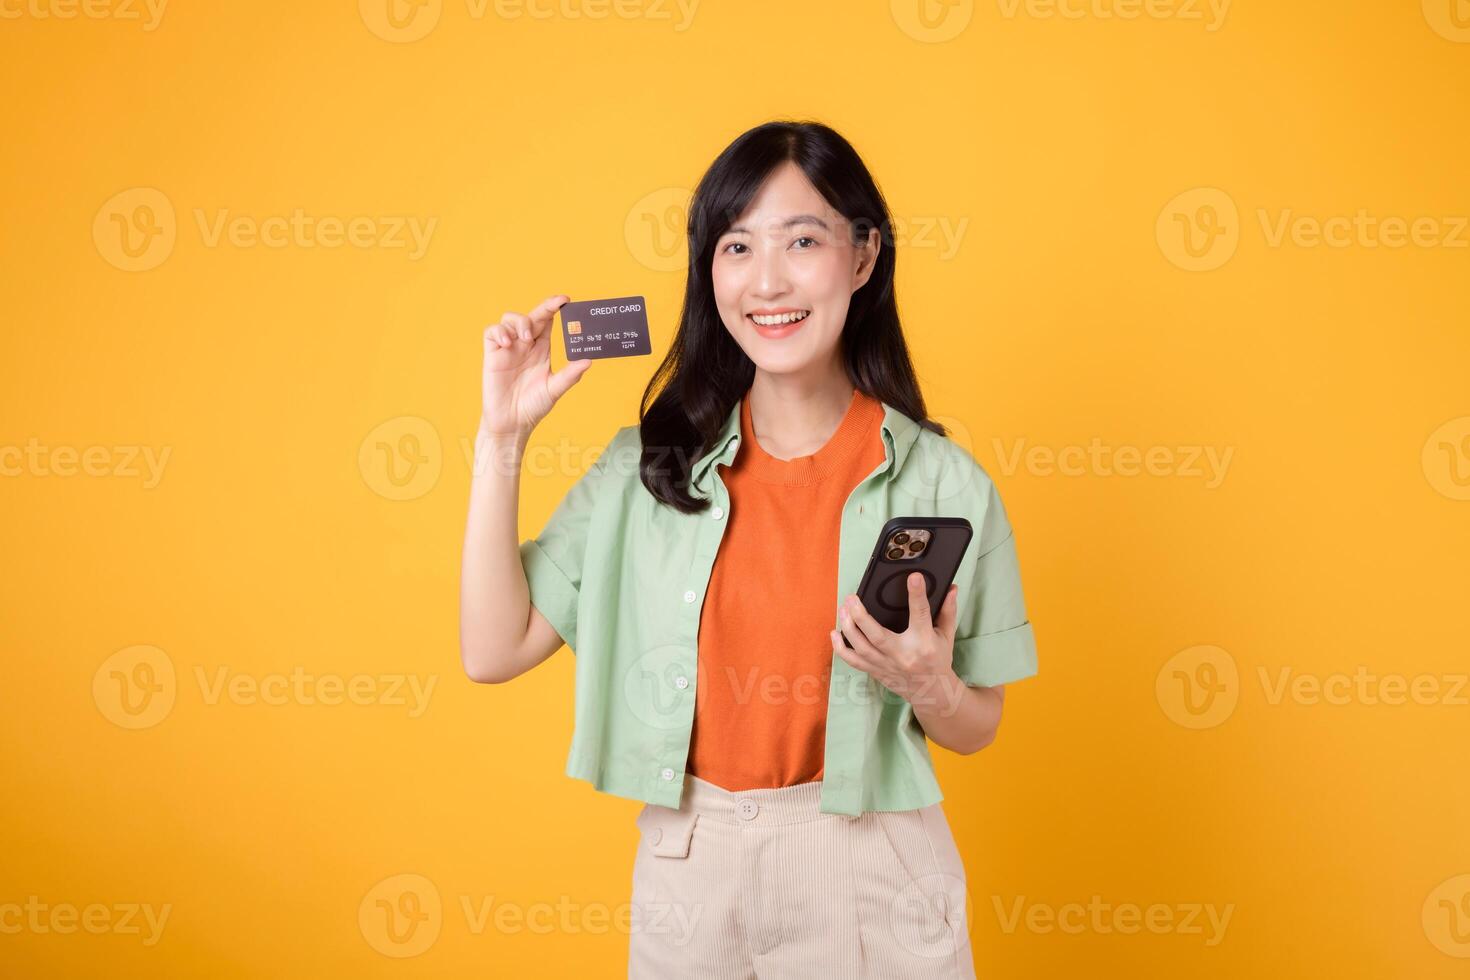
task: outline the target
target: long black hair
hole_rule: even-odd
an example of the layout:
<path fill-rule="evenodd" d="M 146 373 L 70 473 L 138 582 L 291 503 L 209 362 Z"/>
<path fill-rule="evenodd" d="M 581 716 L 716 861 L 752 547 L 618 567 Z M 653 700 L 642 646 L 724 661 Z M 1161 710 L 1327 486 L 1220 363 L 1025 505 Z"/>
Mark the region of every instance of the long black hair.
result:
<path fill-rule="evenodd" d="M 688 272 L 679 326 L 668 353 L 645 388 L 640 411 L 640 480 L 656 499 L 685 513 L 701 513 L 710 503 L 689 493 L 692 465 L 707 451 L 754 379 L 755 365 L 722 324 L 714 297 L 711 269 L 716 242 L 748 206 L 770 173 L 788 160 L 797 165 L 829 204 L 852 224 L 856 245 L 867 238 L 869 228 L 878 228 L 881 242 L 871 276 L 852 296 L 841 340 L 846 370 L 854 387 L 943 436 L 945 427 L 929 419 L 901 329 L 894 288 L 895 256 L 890 214 L 882 194 L 855 149 L 833 129 L 812 121 L 771 121 L 746 131 L 719 154 L 694 191 L 688 217 Z"/>

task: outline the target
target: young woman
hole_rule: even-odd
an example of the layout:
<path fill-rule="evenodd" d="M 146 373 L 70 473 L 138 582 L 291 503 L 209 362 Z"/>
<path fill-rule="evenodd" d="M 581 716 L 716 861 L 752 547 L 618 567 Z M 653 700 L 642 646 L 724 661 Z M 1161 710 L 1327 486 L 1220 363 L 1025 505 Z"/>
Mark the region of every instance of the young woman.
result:
<path fill-rule="evenodd" d="M 926 741 L 969 754 L 994 740 L 1007 683 L 1036 673 L 1036 650 L 1022 595 L 1014 536 L 993 483 L 973 458 L 928 417 L 900 326 L 894 291 L 895 258 L 888 207 L 856 151 L 832 129 L 810 122 L 772 122 L 743 133 L 714 162 L 694 193 L 688 224 L 689 260 L 684 308 L 669 352 L 644 392 L 640 424 L 621 428 L 534 539 L 518 542 L 517 500 L 520 459 L 531 430 L 592 364 L 586 359 L 549 371 L 552 316 L 568 296 L 551 296 L 528 314 L 508 313 L 486 332 L 482 415 L 463 560 L 461 638 L 464 669 L 477 682 L 505 682 L 543 661 L 564 643 L 576 652 L 576 723 L 566 771 L 604 791 L 642 801 L 633 882 L 629 977 L 972 977 L 964 868 L 944 813 Z M 884 523 L 891 517 L 966 517 L 975 531 L 956 580 L 933 614 L 921 575 L 908 575 L 908 629 L 885 630 L 853 595 Z"/>

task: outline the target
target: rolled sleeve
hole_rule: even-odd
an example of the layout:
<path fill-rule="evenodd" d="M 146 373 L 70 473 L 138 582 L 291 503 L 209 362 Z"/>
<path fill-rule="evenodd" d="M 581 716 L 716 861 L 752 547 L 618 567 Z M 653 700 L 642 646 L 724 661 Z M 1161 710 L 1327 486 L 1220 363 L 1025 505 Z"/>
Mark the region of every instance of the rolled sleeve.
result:
<path fill-rule="evenodd" d="M 956 673 L 971 686 L 997 686 L 1037 674 L 1037 655 L 1033 631 L 1024 602 L 1015 538 L 998 495 L 992 485 L 979 539 L 973 577 L 968 590 L 960 594 L 953 662 Z"/>
<path fill-rule="evenodd" d="M 575 652 L 579 600 L 593 517 L 603 483 L 603 477 L 611 451 L 604 451 L 587 471 L 568 490 L 536 537 L 522 542 L 519 550 L 532 604 L 548 621 L 567 646 Z"/>

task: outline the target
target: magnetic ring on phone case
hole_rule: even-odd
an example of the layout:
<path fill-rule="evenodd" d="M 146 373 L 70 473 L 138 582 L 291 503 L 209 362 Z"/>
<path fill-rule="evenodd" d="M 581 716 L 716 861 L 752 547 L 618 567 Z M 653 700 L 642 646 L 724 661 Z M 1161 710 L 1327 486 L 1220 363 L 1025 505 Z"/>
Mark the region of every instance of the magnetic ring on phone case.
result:
<path fill-rule="evenodd" d="M 906 610 L 908 606 L 907 578 L 910 573 L 916 571 L 923 576 L 926 594 L 932 594 L 936 584 L 934 576 L 927 569 L 902 568 L 889 575 L 882 583 L 877 594 L 879 602 L 885 607 L 895 610 Z"/>

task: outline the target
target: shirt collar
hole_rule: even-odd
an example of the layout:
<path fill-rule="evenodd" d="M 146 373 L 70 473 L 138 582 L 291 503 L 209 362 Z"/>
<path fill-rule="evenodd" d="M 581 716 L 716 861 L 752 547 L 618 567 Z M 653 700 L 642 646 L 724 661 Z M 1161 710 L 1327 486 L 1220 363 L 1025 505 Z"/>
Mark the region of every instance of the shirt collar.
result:
<path fill-rule="evenodd" d="M 716 463 L 731 464 L 736 456 L 741 437 L 740 415 L 741 400 L 737 399 L 724 424 L 709 450 L 696 461 L 691 472 L 691 485 L 696 489 L 706 489 L 705 478 Z M 899 471 L 921 428 L 919 424 L 886 402 L 880 402 L 885 412 L 881 426 L 885 447 L 885 464 L 879 471 L 891 470 L 894 474 Z"/>

